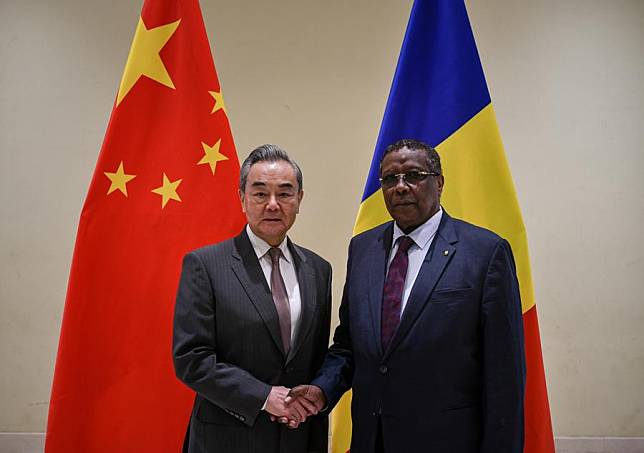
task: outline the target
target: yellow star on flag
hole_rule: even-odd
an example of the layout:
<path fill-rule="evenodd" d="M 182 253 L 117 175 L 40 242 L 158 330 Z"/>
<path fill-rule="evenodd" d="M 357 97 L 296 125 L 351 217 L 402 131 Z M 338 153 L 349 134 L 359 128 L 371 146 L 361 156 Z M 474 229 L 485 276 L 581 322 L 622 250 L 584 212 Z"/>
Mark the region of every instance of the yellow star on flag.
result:
<path fill-rule="evenodd" d="M 144 75 L 168 87 L 174 89 L 174 85 L 159 54 L 159 53 L 174 33 L 179 25 L 180 20 L 148 30 L 141 17 L 138 23 L 117 96 L 117 107 L 143 74 Z"/>
<path fill-rule="evenodd" d="M 221 143 L 221 138 L 211 147 L 206 144 L 202 142 L 202 146 L 205 154 L 203 158 L 196 165 L 209 164 L 213 175 L 215 174 L 217 163 L 220 161 L 228 160 L 229 158 L 219 152 L 220 147 Z"/>
<path fill-rule="evenodd" d="M 157 194 L 162 197 L 162 210 L 170 199 L 181 202 L 181 198 L 179 196 L 177 192 L 178 187 L 182 181 L 182 179 L 179 179 L 173 182 L 172 183 L 164 172 L 163 175 L 163 185 L 157 188 L 152 190 L 152 192 Z"/>
<path fill-rule="evenodd" d="M 221 92 L 209 91 L 209 94 L 214 98 L 215 102 L 215 103 L 211 112 L 211 114 L 213 114 L 219 110 L 223 110 L 224 113 L 227 117 L 227 110 L 224 102 L 223 95 Z"/>
<path fill-rule="evenodd" d="M 126 174 L 124 170 L 123 161 L 121 161 L 116 172 L 112 173 L 108 172 L 104 172 L 107 178 L 110 178 L 111 184 L 107 194 L 108 195 L 117 190 L 123 193 L 126 197 L 128 196 L 126 184 L 137 176 L 135 175 Z"/>

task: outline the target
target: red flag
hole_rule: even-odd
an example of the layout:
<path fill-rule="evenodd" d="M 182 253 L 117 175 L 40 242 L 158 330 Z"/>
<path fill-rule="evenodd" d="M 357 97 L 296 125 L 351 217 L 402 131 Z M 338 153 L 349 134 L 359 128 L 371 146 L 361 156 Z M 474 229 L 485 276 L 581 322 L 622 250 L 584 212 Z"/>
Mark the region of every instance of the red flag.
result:
<path fill-rule="evenodd" d="M 80 219 L 66 301 L 52 391 L 45 448 L 47 453 L 92 452 L 179 452 L 188 421 L 193 395 L 174 376 L 171 354 L 172 315 L 182 256 L 189 250 L 228 238 L 240 230 L 244 222 L 237 195 L 239 165 L 219 84 L 197 0 L 145 0 L 104 141 Z"/>

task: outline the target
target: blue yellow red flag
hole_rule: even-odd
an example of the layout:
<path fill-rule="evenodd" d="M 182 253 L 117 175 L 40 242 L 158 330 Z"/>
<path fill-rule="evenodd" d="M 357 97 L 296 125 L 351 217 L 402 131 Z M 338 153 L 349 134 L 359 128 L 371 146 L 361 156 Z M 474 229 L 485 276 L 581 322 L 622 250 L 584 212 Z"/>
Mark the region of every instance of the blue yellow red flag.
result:
<path fill-rule="evenodd" d="M 416 0 L 413 6 L 393 81 L 354 230 L 355 235 L 389 220 L 378 179 L 379 162 L 386 147 L 400 139 L 409 138 L 420 140 L 436 147 L 441 157 L 445 183 L 442 204 L 451 215 L 495 231 L 510 242 L 515 256 L 520 287 L 524 322 L 527 372 L 525 415 L 525 453 L 554 453 L 554 445 L 528 251 L 526 232 L 475 41 L 464 2 L 455 0 Z M 333 453 L 345 453 L 349 450 L 351 430 L 349 392 L 334 410 L 332 422 Z"/>

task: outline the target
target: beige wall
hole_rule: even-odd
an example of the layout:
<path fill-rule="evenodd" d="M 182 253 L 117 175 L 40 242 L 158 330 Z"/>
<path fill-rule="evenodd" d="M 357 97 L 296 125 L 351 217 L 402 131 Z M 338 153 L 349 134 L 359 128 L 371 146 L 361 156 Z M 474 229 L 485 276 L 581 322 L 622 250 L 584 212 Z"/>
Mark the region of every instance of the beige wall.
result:
<path fill-rule="evenodd" d="M 553 1 L 471 0 L 468 5 L 528 230 L 555 432 L 563 436 L 644 436 L 644 247 L 639 233 L 644 220 L 644 132 L 644 1 Z M 140 1 L 4 0 L 0 1 L 0 355 L 0 431 L 43 431 L 77 219 L 100 146 L 140 8 Z M 335 271 L 335 296 L 340 295 L 346 249 L 412 1 L 259 1 L 201 1 L 240 157 L 262 142 L 280 143 L 303 165 L 306 187 L 304 206 L 293 237 L 332 260 Z"/>

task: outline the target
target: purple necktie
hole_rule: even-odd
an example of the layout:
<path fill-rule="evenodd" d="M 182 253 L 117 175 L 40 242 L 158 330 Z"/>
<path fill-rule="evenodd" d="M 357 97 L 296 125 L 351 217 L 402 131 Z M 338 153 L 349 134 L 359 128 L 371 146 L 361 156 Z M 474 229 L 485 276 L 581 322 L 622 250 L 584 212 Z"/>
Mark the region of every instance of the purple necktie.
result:
<path fill-rule="evenodd" d="M 389 268 L 383 290 L 382 318 L 381 325 L 381 339 L 383 351 L 386 351 L 397 328 L 400 322 L 402 299 L 408 266 L 408 250 L 415 242 L 407 236 L 401 236 L 398 241 L 398 248 Z"/>
<path fill-rule="evenodd" d="M 279 265 L 279 260 L 282 253 L 279 248 L 273 247 L 268 250 L 272 263 L 271 282 L 271 290 L 273 299 L 278 313 L 280 329 L 285 354 L 288 354 L 290 348 L 291 330 L 291 326 L 290 305 L 284 281 L 282 277 Z"/>

